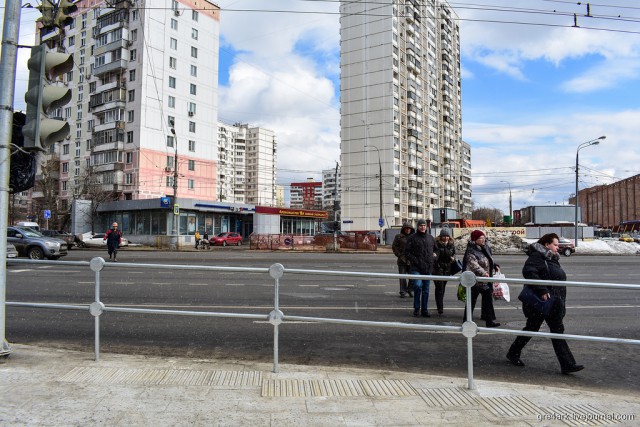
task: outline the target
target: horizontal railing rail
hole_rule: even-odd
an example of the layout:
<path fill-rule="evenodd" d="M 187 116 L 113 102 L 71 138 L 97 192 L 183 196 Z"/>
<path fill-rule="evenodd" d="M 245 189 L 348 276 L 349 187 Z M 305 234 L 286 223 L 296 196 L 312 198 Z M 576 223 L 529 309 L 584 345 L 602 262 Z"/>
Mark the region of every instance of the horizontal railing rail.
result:
<path fill-rule="evenodd" d="M 479 333 L 485 333 L 537 337 L 633 345 L 640 345 L 640 340 L 584 335 L 547 333 L 497 328 L 479 327 L 472 319 L 470 291 L 478 280 L 472 272 L 466 272 L 456 276 L 419 275 L 349 271 L 285 268 L 282 264 L 272 264 L 269 268 L 163 264 L 129 263 L 109 264 L 100 256 L 88 261 L 11 260 L 12 263 L 46 265 L 88 267 L 95 272 L 95 290 L 94 301 L 88 304 L 68 304 L 7 301 L 6 306 L 52 309 L 89 311 L 95 322 L 94 342 L 95 360 L 99 362 L 100 352 L 100 315 L 105 312 L 228 318 L 241 319 L 266 320 L 274 326 L 274 373 L 279 372 L 279 325 L 287 321 L 299 321 L 384 328 L 457 332 L 467 338 L 468 389 L 474 389 L 473 376 L 473 338 Z M 280 280 L 286 274 L 399 279 L 397 278 L 435 280 L 459 283 L 466 287 L 467 320 L 460 326 L 451 326 L 334 318 L 285 315 L 280 309 Z M 101 276 L 102 269 L 114 267 L 161 270 L 184 270 L 236 272 L 268 274 L 274 281 L 274 292 L 273 309 L 269 314 L 239 313 L 122 307 L 113 305 L 106 305 L 100 300 Z M 498 278 L 500 282 L 511 284 L 552 285 L 606 289 L 640 290 L 640 285 L 630 284 L 570 281 L 553 281 L 510 278 Z M 491 282 L 491 278 L 479 278 L 481 282 Z"/>

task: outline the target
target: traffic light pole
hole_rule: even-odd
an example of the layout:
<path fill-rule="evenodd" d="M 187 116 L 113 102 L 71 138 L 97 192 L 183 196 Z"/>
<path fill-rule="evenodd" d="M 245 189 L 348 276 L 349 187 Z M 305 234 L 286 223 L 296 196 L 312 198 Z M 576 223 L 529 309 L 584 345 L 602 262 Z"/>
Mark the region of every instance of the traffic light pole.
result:
<path fill-rule="evenodd" d="M 11 348 L 6 340 L 6 293 L 7 273 L 6 268 L 7 240 L 5 236 L 7 235 L 9 204 L 10 147 L 13 125 L 13 103 L 14 99 L 18 41 L 21 10 L 21 0 L 5 0 L 5 5 L 2 43 L 2 50 L 0 58 L 0 76 L 1 80 L 0 89 L 0 261 L 0 356 L 5 356 L 11 353 Z"/>

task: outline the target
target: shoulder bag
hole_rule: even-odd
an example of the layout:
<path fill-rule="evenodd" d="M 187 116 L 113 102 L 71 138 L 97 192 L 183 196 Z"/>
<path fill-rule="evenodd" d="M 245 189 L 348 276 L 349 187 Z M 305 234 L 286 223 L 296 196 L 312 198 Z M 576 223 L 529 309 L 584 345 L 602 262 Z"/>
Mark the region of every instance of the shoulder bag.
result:
<path fill-rule="evenodd" d="M 450 274 L 456 274 L 462 271 L 462 262 L 459 260 L 455 259 L 451 261 L 450 268 Z"/>

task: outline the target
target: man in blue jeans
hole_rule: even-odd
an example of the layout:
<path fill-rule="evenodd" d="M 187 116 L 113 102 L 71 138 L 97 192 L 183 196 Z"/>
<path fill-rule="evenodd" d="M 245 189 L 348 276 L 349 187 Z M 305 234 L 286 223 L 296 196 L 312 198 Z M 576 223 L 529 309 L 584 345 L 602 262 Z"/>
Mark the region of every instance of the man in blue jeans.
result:
<path fill-rule="evenodd" d="M 420 219 L 417 223 L 417 232 L 407 237 L 406 257 L 410 264 L 410 270 L 409 274 L 416 275 L 428 275 L 432 274 L 435 256 L 435 239 L 427 231 L 427 223 L 424 219 Z M 414 310 L 413 314 L 416 318 L 420 314 L 424 317 L 430 317 L 428 309 L 428 302 L 430 281 L 425 279 L 413 279 L 414 299 Z"/>

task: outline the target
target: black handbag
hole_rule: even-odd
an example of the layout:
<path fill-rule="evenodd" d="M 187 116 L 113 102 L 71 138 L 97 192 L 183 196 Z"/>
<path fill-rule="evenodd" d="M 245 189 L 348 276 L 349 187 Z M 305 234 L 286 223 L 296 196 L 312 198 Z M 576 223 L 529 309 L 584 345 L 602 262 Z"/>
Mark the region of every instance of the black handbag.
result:
<path fill-rule="evenodd" d="M 556 303 L 557 298 L 552 296 L 548 299 L 546 301 L 539 297 L 536 293 L 531 286 L 525 285 L 520 293 L 518 298 L 522 303 L 527 305 L 531 307 L 534 311 L 542 315 L 546 318 L 550 316 L 553 313 L 553 309 Z"/>
<path fill-rule="evenodd" d="M 462 271 L 462 262 L 459 260 L 455 259 L 451 261 L 450 268 L 450 274 L 456 274 L 461 271 Z"/>

